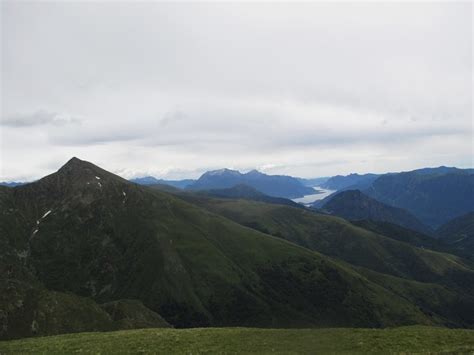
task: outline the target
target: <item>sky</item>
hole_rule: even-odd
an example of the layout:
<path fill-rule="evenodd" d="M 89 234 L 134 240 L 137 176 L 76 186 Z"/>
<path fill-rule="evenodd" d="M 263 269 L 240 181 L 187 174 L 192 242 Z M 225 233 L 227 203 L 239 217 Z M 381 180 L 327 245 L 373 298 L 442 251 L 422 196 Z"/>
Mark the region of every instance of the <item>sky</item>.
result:
<path fill-rule="evenodd" d="M 33 2 L 3 0 L 1 4 L 1 23 L 0 180 L 30 181 L 53 172 L 74 155 L 127 178 L 149 175 L 173 179 L 197 177 L 205 171 L 226 167 L 244 171 L 256 168 L 269 174 L 315 177 L 351 173 L 401 171 L 430 166 L 474 167 L 473 131 L 472 4 L 468 2 L 407 3 L 343 2 L 323 3 L 190 3 L 89 1 Z"/>

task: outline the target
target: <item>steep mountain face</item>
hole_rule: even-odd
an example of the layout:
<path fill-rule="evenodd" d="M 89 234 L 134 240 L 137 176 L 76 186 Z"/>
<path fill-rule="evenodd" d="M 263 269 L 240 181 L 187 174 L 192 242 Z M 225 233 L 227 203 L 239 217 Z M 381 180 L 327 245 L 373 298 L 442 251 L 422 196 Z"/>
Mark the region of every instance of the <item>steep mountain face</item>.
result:
<path fill-rule="evenodd" d="M 148 177 L 144 177 L 132 179 L 130 181 L 140 185 L 168 185 L 176 188 L 183 189 L 189 186 L 195 182 L 195 180 L 191 179 L 176 180 L 172 180 L 156 179 L 157 178 L 150 176 L 146 176 Z"/>
<path fill-rule="evenodd" d="M 469 170 L 456 169 L 454 173 L 444 173 L 445 169 L 438 171 L 434 168 L 434 174 L 424 168 L 421 173 L 416 171 L 394 174 L 387 174 L 380 177 L 364 192 L 373 198 L 389 205 L 407 210 L 415 216 L 426 225 L 436 228 L 454 218 L 474 210 L 474 174 Z"/>
<path fill-rule="evenodd" d="M 292 198 L 296 198 L 316 192 L 313 188 L 304 185 L 297 179 L 289 176 L 273 175 L 267 175 L 254 170 L 244 174 L 234 170 L 226 169 L 211 171 L 204 174 L 194 183 L 187 188 L 193 190 L 209 190 L 230 188 L 236 185 L 243 184 L 251 187 L 267 195 L 275 197 Z"/>
<path fill-rule="evenodd" d="M 403 209 L 392 207 L 369 197 L 358 190 L 347 190 L 331 196 L 322 206 L 322 210 L 330 214 L 342 217 L 349 220 L 369 220 L 387 222 L 397 224 L 406 228 L 428 234 L 432 234 L 433 231 L 422 223 L 415 217 L 411 214 Z"/>
<path fill-rule="evenodd" d="M 83 247 L 74 252 L 77 242 L 71 239 L 78 229 L 72 222 L 70 231 L 68 223 L 73 220 L 77 223 L 87 222 L 76 207 L 90 205 L 96 199 L 97 193 L 102 191 L 104 184 L 116 189 L 126 181 L 86 162 L 73 159 L 57 172 L 34 183 L 12 188 L 0 187 L 0 339 L 37 335 L 45 335 L 70 332 L 124 329 L 124 325 L 93 299 L 79 296 L 88 294 L 82 291 L 71 293 L 75 288 L 68 288 L 67 284 L 81 283 L 90 266 L 86 262 L 96 255 L 92 250 L 94 245 L 87 246 L 88 252 Z M 157 314 L 136 301 L 133 306 L 134 314 L 141 314 L 141 319 L 136 319 L 132 313 L 127 316 L 127 324 L 131 325 L 159 327 L 163 326 L 163 322 L 156 322 Z M 60 224 L 54 223 L 59 214 L 63 219 Z M 115 302 L 119 305 L 126 301 L 116 298 Z M 91 236 L 86 236 L 83 243 L 87 243 Z M 53 238 L 52 228 L 55 229 L 56 238 Z M 102 260 L 95 260 L 99 265 Z M 82 267 L 86 270 L 75 270 Z"/>
<path fill-rule="evenodd" d="M 367 188 L 381 175 L 373 174 L 352 174 L 345 176 L 338 175 L 330 178 L 324 183 L 320 186 L 326 189 L 333 190 L 358 189 L 362 190 Z"/>
<path fill-rule="evenodd" d="M 439 166 L 441 167 L 429 168 L 424 168 L 402 173 L 397 173 L 375 174 L 370 173 L 366 174 L 359 174 L 355 173 L 344 176 L 339 175 L 328 178 L 326 180 L 321 186 L 321 187 L 332 190 L 346 190 L 348 189 L 353 190 L 358 189 L 362 191 L 371 187 L 373 182 L 374 182 L 380 177 L 389 175 L 394 177 L 400 174 L 412 173 L 418 175 L 436 175 L 457 174 L 461 173 L 470 174 L 474 174 L 474 169 L 462 169 L 451 167 Z"/>
<path fill-rule="evenodd" d="M 448 222 L 437 229 L 436 233 L 440 238 L 440 240 L 448 244 L 456 250 L 474 259 L 474 212 L 471 212 L 456 218 Z"/>
<path fill-rule="evenodd" d="M 448 320 L 443 317 L 433 317 L 411 302 L 362 276 L 349 266 L 307 249 L 238 224 L 163 192 L 131 183 L 91 164 L 74 158 L 58 171 L 34 183 L 18 187 L 0 189 L 0 303 L 2 327 L 0 338 L 85 330 L 101 330 L 160 323 L 161 316 L 174 326 L 269 326 L 273 327 L 310 326 L 384 326 L 404 324 L 445 324 Z"/>

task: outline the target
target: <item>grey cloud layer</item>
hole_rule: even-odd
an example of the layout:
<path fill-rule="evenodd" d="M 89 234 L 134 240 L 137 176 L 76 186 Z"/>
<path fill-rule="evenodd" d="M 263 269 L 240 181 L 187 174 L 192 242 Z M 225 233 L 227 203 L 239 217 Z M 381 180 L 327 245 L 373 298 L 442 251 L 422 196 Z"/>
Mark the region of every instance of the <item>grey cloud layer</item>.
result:
<path fill-rule="evenodd" d="M 271 167 L 272 171 L 312 176 L 354 171 L 406 169 L 423 165 L 472 165 L 472 28 L 472 5 L 468 3 L 346 3 L 250 4 L 119 2 L 25 2 L 3 1 L 2 6 L 2 107 L 1 111 L 2 163 L 0 177 L 37 176 L 47 172 L 41 165 L 26 164 L 20 157 L 33 155 L 59 165 L 71 155 L 81 156 L 131 176 L 144 172 L 159 174 L 193 174 L 208 167 Z"/>
<path fill-rule="evenodd" d="M 20 114 L 9 116 L 3 117 L 0 123 L 1 125 L 13 127 L 22 127 L 35 126 L 48 125 L 61 126 L 71 124 L 78 124 L 81 122 L 81 118 L 71 116 L 66 114 L 61 114 L 44 110 L 40 110 L 30 113 L 24 114 Z"/>

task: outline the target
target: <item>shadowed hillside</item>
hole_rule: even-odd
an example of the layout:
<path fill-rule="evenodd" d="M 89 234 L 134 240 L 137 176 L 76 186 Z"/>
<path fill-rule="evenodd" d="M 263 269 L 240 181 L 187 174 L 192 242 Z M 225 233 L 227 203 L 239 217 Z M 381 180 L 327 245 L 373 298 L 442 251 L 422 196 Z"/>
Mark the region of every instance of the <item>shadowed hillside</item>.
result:
<path fill-rule="evenodd" d="M 462 298 L 466 293 L 468 303 L 472 302 L 474 279 L 473 266 L 471 262 L 451 254 L 425 249 L 425 246 L 415 247 L 416 241 L 404 241 L 394 233 L 389 237 L 358 227 L 340 218 L 315 213 L 309 210 L 300 209 L 279 205 L 272 205 L 259 202 L 249 201 L 224 200 L 207 198 L 200 198 L 193 196 L 183 196 L 181 197 L 249 227 L 286 240 L 335 258 L 341 259 L 352 265 L 356 265 L 375 272 L 394 276 L 400 278 L 431 284 L 437 284 L 449 287 Z M 469 311 L 464 315 L 473 322 L 474 314 L 468 307 Z"/>
<path fill-rule="evenodd" d="M 424 225 L 414 216 L 405 210 L 387 205 L 369 197 L 358 190 L 348 190 L 332 195 L 326 200 L 322 206 L 322 210 L 331 214 L 342 217 L 349 220 L 370 220 L 394 223 L 409 229 L 415 230 L 427 234 L 432 234 L 433 232 L 430 228 Z"/>
<path fill-rule="evenodd" d="M 368 195 L 377 200 L 392 206 L 404 209 L 416 216 L 420 221 L 432 228 L 436 228 L 454 218 L 474 210 L 474 175 L 471 169 L 437 168 L 439 169 L 424 169 L 395 174 L 387 174 L 380 177 L 365 191 Z"/>

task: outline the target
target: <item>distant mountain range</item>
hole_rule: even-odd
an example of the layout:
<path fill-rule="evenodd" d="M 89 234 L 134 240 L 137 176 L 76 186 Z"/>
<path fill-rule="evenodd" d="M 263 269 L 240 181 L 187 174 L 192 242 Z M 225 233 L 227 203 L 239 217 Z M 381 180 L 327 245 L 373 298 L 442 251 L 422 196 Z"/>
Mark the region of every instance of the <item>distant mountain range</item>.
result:
<path fill-rule="evenodd" d="M 311 187 L 321 186 L 323 184 L 328 180 L 331 178 L 329 177 L 319 177 L 317 178 L 297 178 L 303 185 Z"/>
<path fill-rule="evenodd" d="M 419 175 L 438 175 L 455 174 L 459 173 L 474 174 L 474 169 L 469 168 L 465 169 L 455 168 L 457 167 L 453 167 L 439 166 L 441 167 L 427 168 L 423 168 L 410 171 L 411 173 L 415 173 Z"/>
<path fill-rule="evenodd" d="M 454 218 L 474 210 L 474 169 L 462 169 L 442 166 L 435 168 L 424 168 L 402 173 L 372 174 L 352 174 L 345 176 L 335 176 L 326 181 L 321 187 L 338 191 L 351 190 L 359 190 L 366 195 L 386 205 L 402 209 L 416 217 L 420 222 L 431 229 L 435 229 Z M 312 207 L 319 208 L 329 200 L 330 196 L 324 200 L 315 202 Z"/>
<path fill-rule="evenodd" d="M 23 185 L 27 183 L 25 182 L 0 182 L 0 186 L 2 186 L 13 187 Z"/>
<path fill-rule="evenodd" d="M 304 184 L 304 180 L 282 175 L 269 175 L 253 170 L 247 173 L 240 173 L 239 171 L 228 169 L 222 169 L 218 170 L 205 172 L 198 180 L 189 179 L 181 180 L 169 180 L 157 179 L 151 176 L 132 179 L 132 182 L 142 185 L 169 185 L 181 189 L 200 190 L 204 191 L 226 189 L 239 185 L 244 185 L 252 188 L 268 196 L 288 198 L 296 198 L 316 192 L 313 188 Z M 311 184 L 309 180 L 305 183 Z M 319 179 L 313 179 L 314 182 Z"/>
<path fill-rule="evenodd" d="M 376 179 L 364 192 L 374 199 L 389 205 L 407 210 L 428 226 L 436 228 L 454 218 L 474 210 L 474 169 L 439 168 L 423 169 L 393 174 L 385 174 Z"/>
<path fill-rule="evenodd" d="M 430 245 L 420 245 L 425 237 L 391 228 L 369 225 L 356 225 L 341 218 L 322 214 L 255 191 L 255 187 L 240 186 L 209 191 L 179 190 L 161 185 L 142 186 L 128 181 L 87 162 L 73 158 L 56 172 L 32 183 L 21 186 L 0 188 L 0 335 L 1 339 L 69 332 L 154 327 L 250 326 L 255 327 L 381 327 L 418 324 L 474 328 L 474 269 L 472 262 L 456 255 L 429 249 Z M 273 180 L 255 173 L 256 179 Z"/>
<path fill-rule="evenodd" d="M 167 185 L 175 187 L 181 189 L 183 189 L 189 186 L 195 182 L 195 180 L 193 179 L 173 180 L 155 179 L 157 178 L 151 176 L 147 176 L 147 177 L 136 178 L 129 180 L 132 182 L 142 185 Z"/>
<path fill-rule="evenodd" d="M 141 185 L 168 185 L 179 189 L 202 190 L 217 190 L 231 188 L 237 185 L 246 185 L 268 196 L 293 199 L 316 193 L 312 186 L 320 186 L 327 189 L 339 191 L 348 190 L 359 190 L 368 196 L 391 207 L 401 208 L 411 214 L 423 224 L 431 229 L 435 229 L 452 219 L 474 210 L 474 169 L 462 169 L 442 166 L 435 168 L 423 168 L 407 172 L 380 174 L 350 174 L 346 176 L 339 175 L 329 178 L 302 179 L 289 176 L 263 174 L 255 170 L 245 173 L 229 169 L 223 169 L 205 172 L 199 179 L 170 180 L 158 179 L 150 176 L 130 180 Z M 7 182 L 0 185 L 9 186 L 17 186 L 24 183 L 18 182 Z M 316 208 L 321 207 L 326 201 L 318 201 L 312 205 Z"/>
<path fill-rule="evenodd" d="M 200 177 L 197 181 L 187 187 L 189 190 L 207 190 L 231 188 L 236 185 L 247 185 L 267 195 L 275 197 L 292 198 L 297 198 L 316 192 L 313 188 L 304 185 L 297 179 L 293 177 L 280 175 L 269 175 L 253 170 L 247 173 L 240 173 L 239 171 L 228 169 L 221 169 L 207 172 Z"/>
<path fill-rule="evenodd" d="M 369 174 L 371 173 L 362 175 L 356 174 L 351 174 L 346 176 L 338 175 L 330 178 L 320 186 L 323 188 L 331 190 L 357 189 L 363 190 L 369 187 L 380 175 L 376 174 Z"/>

